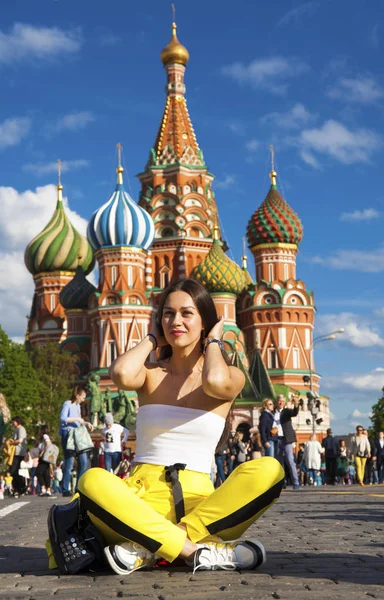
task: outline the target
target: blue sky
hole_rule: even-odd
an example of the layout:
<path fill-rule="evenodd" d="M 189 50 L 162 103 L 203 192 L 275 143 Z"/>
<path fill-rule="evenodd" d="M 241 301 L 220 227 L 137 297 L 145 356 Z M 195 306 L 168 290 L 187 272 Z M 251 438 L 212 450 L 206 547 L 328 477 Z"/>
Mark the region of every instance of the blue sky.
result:
<path fill-rule="evenodd" d="M 230 256 L 240 262 L 247 221 L 268 192 L 270 167 L 269 144 L 275 144 L 279 189 L 304 222 L 304 235 L 298 258 L 298 275 L 315 294 L 317 310 L 316 332 L 317 336 L 343 326 L 347 332 L 337 340 L 318 345 L 315 359 L 318 372 L 322 375 L 322 392 L 332 397 L 333 429 L 340 434 L 351 430 L 358 421 L 369 424 L 368 414 L 384 383 L 383 223 L 384 83 L 382 72 L 384 25 L 382 3 L 375 3 L 375 11 L 359 0 L 298 2 L 278 0 L 272 3 L 220 0 L 176 3 L 179 38 L 191 53 L 186 75 L 188 107 L 200 147 L 216 179 L 214 185 L 223 228 L 230 247 Z M 139 187 L 135 174 L 142 171 L 155 138 L 165 102 L 165 74 L 158 54 L 170 38 L 171 11 L 169 2 L 150 0 L 145 2 L 72 0 L 17 0 L 3 5 L 0 32 L 0 289 L 0 322 L 16 340 L 23 336 L 32 292 L 32 279 L 23 266 L 22 253 L 26 244 L 49 220 L 55 201 L 55 159 L 64 161 L 63 185 L 73 223 L 82 231 L 94 210 L 107 200 L 115 185 L 116 142 L 123 143 L 126 186 L 137 200 Z"/>

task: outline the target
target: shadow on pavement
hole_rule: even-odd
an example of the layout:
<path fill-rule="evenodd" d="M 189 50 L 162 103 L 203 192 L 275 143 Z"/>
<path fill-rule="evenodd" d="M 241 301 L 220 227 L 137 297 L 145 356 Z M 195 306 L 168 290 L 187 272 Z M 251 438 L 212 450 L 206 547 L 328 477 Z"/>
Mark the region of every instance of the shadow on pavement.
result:
<path fill-rule="evenodd" d="M 354 583 L 358 584 L 365 583 L 373 585 L 384 585 L 383 556 L 376 556 L 363 554 L 337 553 L 305 553 L 279 552 L 269 551 L 268 556 L 268 561 L 262 568 L 256 571 L 243 571 L 249 576 L 255 576 L 259 573 L 269 574 L 273 577 L 290 577 L 300 579 L 326 579 L 339 582 Z M 0 574 L 17 573 L 23 575 L 45 576 L 50 575 L 56 578 L 59 574 L 57 570 L 49 570 L 46 552 L 42 548 L 8 546 L 0 548 Z M 180 565 L 174 568 L 167 567 L 163 570 L 176 573 L 190 571 L 187 567 L 181 567 Z M 106 571 L 82 573 L 92 578 L 96 575 L 112 575 L 111 571 L 106 569 Z"/>

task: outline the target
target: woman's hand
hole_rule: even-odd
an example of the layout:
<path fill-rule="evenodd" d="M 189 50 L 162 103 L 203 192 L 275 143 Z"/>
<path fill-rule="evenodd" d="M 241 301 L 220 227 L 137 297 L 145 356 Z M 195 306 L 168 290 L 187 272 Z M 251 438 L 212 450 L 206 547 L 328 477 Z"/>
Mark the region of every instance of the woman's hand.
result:
<path fill-rule="evenodd" d="M 210 338 L 211 339 L 217 339 L 221 340 L 223 335 L 224 327 L 224 322 L 225 322 L 223 317 L 220 317 L 219 320 L 214 326 L 206 337 L 206 339 Z"/>
<path fill-rule="evenodd" d="M 158 347 L 162 347 L 168 345 L 168 343 L 163 335 L 161 335 L 158 324 L 157 325 L 156 319 L 153 319 L 152 324 L 152 326 L 150 332 L 156 339 Z"/>
<path fill-rule="evenodd" d="M 94 430 L 94 426 L 90 423 L 83 420 L 83 423 L 87 428 L 91 433 Z"/>
<path fill-rule="evenodd" d="M 268 442 L 267 441 L 264 445 L 265 448 L 270 448 L 271 444 Z"/>

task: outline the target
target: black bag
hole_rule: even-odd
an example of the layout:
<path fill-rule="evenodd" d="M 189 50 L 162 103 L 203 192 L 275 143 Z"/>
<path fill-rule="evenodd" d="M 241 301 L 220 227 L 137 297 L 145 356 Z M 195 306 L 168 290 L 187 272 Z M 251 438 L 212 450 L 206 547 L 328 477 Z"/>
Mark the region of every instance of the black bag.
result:
<path fill-rule="evenodd" d="M 93 525 L 85 510 L 79 497 L 68 504 L 62 505 L 52 505 L 48 515 L 48 532 L 54 558 L 61 574 L 74 574 L 87 569 L 100 569 L 103 564 L 103 551 L 105 543 L 97 528 Z"/>

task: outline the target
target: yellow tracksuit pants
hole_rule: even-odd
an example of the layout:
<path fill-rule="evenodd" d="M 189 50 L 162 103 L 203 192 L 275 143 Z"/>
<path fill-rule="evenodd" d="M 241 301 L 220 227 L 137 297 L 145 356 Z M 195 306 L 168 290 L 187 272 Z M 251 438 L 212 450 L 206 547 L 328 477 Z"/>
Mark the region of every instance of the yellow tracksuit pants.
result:
<path fill-rule="evenodd" d="M 171 484 L 165 481 L 165 470 L 163 466 L 140 464 L 133 469 L 129 478 L 124 481 L 102 468 L 93 468 L 84 473 L 79 482 L 79 490 L 87 499 L 87 508 L 91 519 L 103 535 L 107 544 L 120 543 L 129 540 L 139 544 L 171 562 L 179 555 L 187 536 L 194 544 L 215 537 L 227 541 L 236 539 L 278 499 L 283 485 L 284 472 L 278 461 L 270 457 L 249 461 L 237 467 L 220 487 L 215 490 L 207 474 L 186 470 L 179 472 L 179 480 L 182 487 L 186 514 L 181 520 L 187 531 L 177 526 Z"/>

